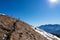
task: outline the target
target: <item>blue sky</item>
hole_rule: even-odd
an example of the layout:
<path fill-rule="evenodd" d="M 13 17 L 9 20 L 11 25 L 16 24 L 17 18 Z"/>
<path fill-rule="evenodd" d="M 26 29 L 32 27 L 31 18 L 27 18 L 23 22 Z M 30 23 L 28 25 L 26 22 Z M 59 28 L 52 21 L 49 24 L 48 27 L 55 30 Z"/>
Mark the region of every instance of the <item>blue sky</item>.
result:
<path fill-rule="evenodd" d="M 60 24 L 60 4 L 56 4 L 55 6 L 51 6 L 49 3 L 48 0 L 0 0 L 0 13 L 8 14 L 7 15 L 15 17 L 15 18 L 19 18 L 21 20 L 31 25 L 33 25 L 33 26 L 39 26 L 39 25 L 43 25 L 43 24 Z M 50 6 L 51 6 L 51 7 Z"/>

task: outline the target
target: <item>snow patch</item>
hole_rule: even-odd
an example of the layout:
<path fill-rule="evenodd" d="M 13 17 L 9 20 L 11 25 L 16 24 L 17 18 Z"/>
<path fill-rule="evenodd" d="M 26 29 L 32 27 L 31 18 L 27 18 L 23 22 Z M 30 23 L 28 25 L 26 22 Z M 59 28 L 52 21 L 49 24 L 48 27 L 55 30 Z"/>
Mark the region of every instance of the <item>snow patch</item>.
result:
<path fill-rule="evenodd" d="M 33 27 L 32 27 L 35 31 L 47 38 L 49 40 L 60 40 L 60 38 L 59 38 L 56 36 L 46 32 L 44 30 Z"/>
<path fill-rule="evenodd" d="M 1 15 L 5 15 L 7 14 L 1 13 L 0 12 Z"/>

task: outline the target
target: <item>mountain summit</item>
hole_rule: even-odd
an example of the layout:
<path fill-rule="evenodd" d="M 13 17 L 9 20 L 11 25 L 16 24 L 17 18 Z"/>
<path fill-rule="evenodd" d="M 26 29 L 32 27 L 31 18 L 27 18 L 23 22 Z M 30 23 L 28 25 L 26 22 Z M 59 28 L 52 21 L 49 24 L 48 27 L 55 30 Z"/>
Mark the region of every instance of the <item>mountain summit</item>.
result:
<path fill-rule="evenodd" d="M 57 37 L 53 35 L 42 30 L 37 28 L 35 28 L 32 26 L 20 20 L 18 20 L 9 16 L 0 14 L 0 40 L 60 40 L 60 38 Z"/>

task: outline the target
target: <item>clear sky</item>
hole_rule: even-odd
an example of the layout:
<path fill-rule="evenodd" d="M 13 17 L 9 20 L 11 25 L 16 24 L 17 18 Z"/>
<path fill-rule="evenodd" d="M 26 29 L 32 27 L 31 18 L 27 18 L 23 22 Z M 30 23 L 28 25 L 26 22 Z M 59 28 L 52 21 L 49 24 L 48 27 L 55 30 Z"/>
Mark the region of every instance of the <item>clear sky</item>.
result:
<path fill-rule="evenodd" d="M 0 13 L 2 13 L 6 14 L 10 16 L 12 16 L 16 18 L 18 18 L 23 21 L 31 25 L 36 26 L 42 25 L 45 24 L 60 24 L 60 1 L 52 0 L 0 0 Z"/>

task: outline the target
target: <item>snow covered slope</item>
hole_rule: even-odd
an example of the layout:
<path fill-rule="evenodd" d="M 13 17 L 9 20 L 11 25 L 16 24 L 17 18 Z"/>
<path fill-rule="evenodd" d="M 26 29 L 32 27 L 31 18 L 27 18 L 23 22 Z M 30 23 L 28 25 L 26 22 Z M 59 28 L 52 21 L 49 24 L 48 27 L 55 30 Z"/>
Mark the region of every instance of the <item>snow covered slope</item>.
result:
<path fill-rule="evenodd" d="M 32 27 L 34 30 L 40 34 L 45 37 L 49 40 L 60 40 L 60 38 L 59 38 L 56 36 L 46 32 L 47 31 L 45 31 L 41 29 Z"/>

